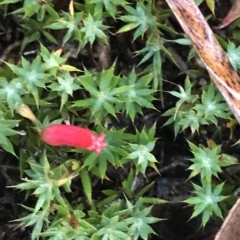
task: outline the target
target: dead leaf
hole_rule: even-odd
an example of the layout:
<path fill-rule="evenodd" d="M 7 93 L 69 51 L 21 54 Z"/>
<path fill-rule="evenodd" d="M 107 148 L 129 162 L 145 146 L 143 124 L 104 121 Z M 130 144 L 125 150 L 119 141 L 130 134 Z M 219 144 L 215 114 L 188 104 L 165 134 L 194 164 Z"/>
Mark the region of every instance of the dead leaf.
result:
<path fill-rule="evenodd" d="M 197 6 L 194 0 L 166 0 L 184 31 L 188 36 L 192 44 L 205 66 L 207 70 L 225 99 L 227 103 L 231 109 L 237 120 L 240 124 L 240 79 L 237 73 L 232 66 L 224 50 L 223 50 L 201 12 Z"/>
<path fill-rule="evenodd" d="M 240 238 L 240 229 L 239 225 L 240 221 L 240 198 L 238 198 L 238 199 L 230 211 L 221 228 L 217 234 L 214 240 L 239 240 Z"/>
<path fill-rule="evenodd" d="M 216 27 L 216 29 L 220 29 L 225 27 L 232 23 L 235 20 L 240 17 L 240 0 L 235 0 L 230 10 L 227 15 L 223 20 L 221 24 Z"/>

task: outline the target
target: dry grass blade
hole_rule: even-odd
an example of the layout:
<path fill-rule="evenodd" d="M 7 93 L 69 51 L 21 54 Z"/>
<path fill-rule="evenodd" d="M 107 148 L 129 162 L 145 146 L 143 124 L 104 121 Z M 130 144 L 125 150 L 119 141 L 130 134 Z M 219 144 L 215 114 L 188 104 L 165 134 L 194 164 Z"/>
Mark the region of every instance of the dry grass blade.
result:
<path fill-rule="evenodd" d="M 240 79 L 238 75 L 233 68 L 226 55 L 226 54 L 218 42 L 207 22 L 197 6 L 193 0 L 166 0 L 184 31 L 188 36 L 197 52 L 199 56 L 202 60 L 206 68 L 209 73 L 225 99 L 231 109 L 237 120 L 240 124 Z"/>

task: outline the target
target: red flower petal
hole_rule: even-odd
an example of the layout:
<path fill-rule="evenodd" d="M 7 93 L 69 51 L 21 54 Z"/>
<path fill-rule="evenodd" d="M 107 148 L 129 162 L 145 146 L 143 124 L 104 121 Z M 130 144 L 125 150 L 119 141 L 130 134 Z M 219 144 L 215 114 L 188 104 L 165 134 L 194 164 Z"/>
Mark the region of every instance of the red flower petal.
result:
<path fill-rule="evenodd" d="M 105 135 L 103 134 L 99 135 L 99 136 L 92 133 L 89 129 L 71 125 L 57 124 L 53 124 L 43 129 L 40 135 L 41 139 L 46 143 L 53 146 L 61 146 L 65 145 L 68 146 L 81 148 L 91 150 L 95 152 L 98 155 L 107 145 L 105 142 Z"/>

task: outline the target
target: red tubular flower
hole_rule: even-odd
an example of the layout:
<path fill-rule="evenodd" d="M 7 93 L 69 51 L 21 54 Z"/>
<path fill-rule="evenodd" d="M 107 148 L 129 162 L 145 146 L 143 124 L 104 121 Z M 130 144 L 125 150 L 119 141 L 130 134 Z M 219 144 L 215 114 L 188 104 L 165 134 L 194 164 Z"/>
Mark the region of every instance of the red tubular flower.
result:
<path fill-rule="evenodd" d="M 86 128 L 82 128 L 77 126 L 71 125 L 57 124 L 53 124 L 43 129 L 41 133 L 40 134 L 41 139 L 46 143 L 53 146 L 64 146 L 62 145 L 68 146 L 86 149 L 94 151 L 98 156 L 102 150 L 102 149 L 106 147 L 107 145 L 105 141 L 105 136 L 104 134 L 96 135 Z"/>

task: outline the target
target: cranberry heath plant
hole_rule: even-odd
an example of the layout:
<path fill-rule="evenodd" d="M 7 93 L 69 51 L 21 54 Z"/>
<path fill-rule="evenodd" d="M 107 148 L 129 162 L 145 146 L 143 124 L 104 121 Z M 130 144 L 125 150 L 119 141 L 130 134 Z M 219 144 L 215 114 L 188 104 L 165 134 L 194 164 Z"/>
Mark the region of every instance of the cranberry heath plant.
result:
<path fill-rule="evenodd" d="M 136 169 L 135 174 L 139 172 L 145 174 L 148 166 L 157 170 L 156 159 L 151 153 L 155 145 L 155 124 L 149 129 L 145 128 L 135 134 L 128 133 L 123 129 L 116 129 L 112 124 L 111 117 L 116 117 L 119 112 L 129 115 L 131 120 L 135 120 L 137 114 L 143 114 L 143 108 L 154 108 L 153 103 L 155 90 L 150 89 L 153 76 L 150 72 L 137 75 L 134 69 L 130 75 L 115 75 L 115 63 L 111 67 L 98 73 L 83 68 L 81 71 L 68 63 L 69 56 L 63 54 L 61 49 L 52 51 L 40 43 L 39 52 L 31 58 L 22 56 L 17 63 L 5 61 L 6 71 L 2 71 L 1 88 L 1 97 L 3 124 L 1 147 L 5 150 L 14 154 L 13 145 L 19 143 L 19 137 L 16 141 L 11 137 L 17 134 L 21 134 L 21 127 L 27 134 L 20 138 L 23 149 L 19 149 L 17 155 L 20 160 L 20 171 L 23 177 L 23 182 L 13 186 L 34 196 L 36 203 L 34 207 L 23 206 L 29 214 L 15 221 L 33 228 L 31 239 L 110 239 L 114 238 L 121 239 L 135 239 L 140 238 L 147 239 L 149 234 L 154 234 L 151 224 L 160 220 L 151 216 L 153 199 L 142 196 L 149 188 L 139 193 L 138 197 L 131 196 L 131 202 L 122 191 L 105 191 L 106 197 L 99 202 L 93 195 L 94 191 L 92 184 L 93 177 L 101 180 L 108 179 L 107 169 L 111 165 L 118 169 L 130 164 L 132 169 Z M 29 43 L 45 38 L 50 42 L 57 43 L 56 39 L 50 32 L 56 30 L 67 29 L 61 43 L 66 44 L 74 37 L 78 42 L 78 48 L 82 48 L 88 44 L 92 45 L 97 39 L 107 42 L 106 31 L 108 27 L 102 24 L 103 15 L 99 12 L 101 2 L 73 6 L 76 12 L 56 12 L 53 4 L 40 4 L 34 9 L 30 9 L 28 2 L 24 2 L 22 8 L 13 12 L 19 19 L 23 18 L 23 26 L 27 29 L 21 49 L 25 48 Z M 70 193 L 72 181 L 77 178 L 81 182 L 84 195 L 75 203 L 70 203 L 64 193 Z M 125 184 L 125 188 L 132 184 L 134 171 L 131 171 L 132 175 Z M 8 11 L 9 0 L 1 3 Z M 53 163 L 57 157 L 59 164 Z M 35 25 L 36 17 L 40 23 Z M 35 32 L 30 31 L 33 24 Z M 83 91 L 84 95 L 76 98 Z M 89 27 L 95 31 L 89 32 Z M 84 113 L 79 119 L 80 112 Z M 109 6 L 102 6 L 108 10 Z M 15 130 L 16 126 L 20 131 Z"/>
<path fill-rule="evenodd" d="M 86 240 L 111 239 L 149 239 L 150 234 L 155 234 L 152 224 L 161 220 L 152 213 L 153 205 L 166 203 L 166 201 L 148 195 L 155 185 L 154 181 L 144 183 L 140 190 L 135 191 L 135 177 L 140 175 L 147 179 L 149 172 L 154 171 L 159 176 L 159 160 L 156 149 L 158 131 L 160 127 L 157 123 L 159 117 L 168 117 L 165 126 L 173 125 L 176 137 L 181 133 L 190 129 L 193 134 L 209 124 L 218 125 L 220 119 L 230 119 L 229 109 L 219 93 L 212 85 L 205 85 L 198 94 L 193 91 L 195 87 L 190 79 L 186 78 L 184 87 L 179 86 L 179 91 L 167 91 L 177 99 L 176 106 L 166 110 L 158 107 L 159 98 L 164 100 L 163 85 L 163 63 L 171 63 L 175 68 L 178 64 L 167 45 L 171 40 L 164 39 L 165 35 L 173 37 L 178 34 L 166 21 L 172 12 L 160 1 L 160 6 L 154 1 L 145 1 L 93 0 L 80 3 L 76 1 L 69 1 L 67 7 L 53 1 L 3 0 L 0 4 L 0 14 L 12 14 L 19 24 L 22 38 L 19 55 L 14 59 L 8 57 L 0 67 L 0 145 L 2 149 L 18 158 L 22 182 L 12 186 L 26 193 L 26 202 L 22 203 L 25 215 L 15 220 L 19 225 L 32 228 L 31 239 L 82 239 Z M 190 179 L 199 176 L 200 184 L 193 184 L 194 189 L 192 197 L 184 202 L 194 206 L 193 217 L 202 214 L 202 225 L 206 224 L 213 213 L 218 216 L 222 216 L 219 204 L 227 197 L 222 193 L 223 183 L 216 184 L 213 178 L 217 178 L 223 167 L 236 163 L 236 159 L 222 154 L 220 145 L 213 148 L 198 147 L 189 141 L 189 148 L 194 156 L 189 165 Z M 132 64 L 128 69 L 119 71 L 119 59 L 113 59 L 107 67 L 102 68 L 100 54 L 95 54 L 98 44 L 102 54 L 104 48 L 110 48 L 117 37 L 121 39 L 128 35 L 132 37 L 128 43 Z M 143 119 L 149 111 L 159 114 L 155 121 L 139 126 L 138 120 Z M 88 59 L 84 62 L 71 56 L 70 45 L 77 54 Z M 34 199 L 34 205 L 28 206 L 29 195 Z M 38 49 L 29 53 L 28 48 L 33 46 Z M 115 180 L 117 185 L 105 188 Z M 179 42 L 189 45 L 186 39 Z M 118 172 L 121 178 L 117 179 Z"/>

